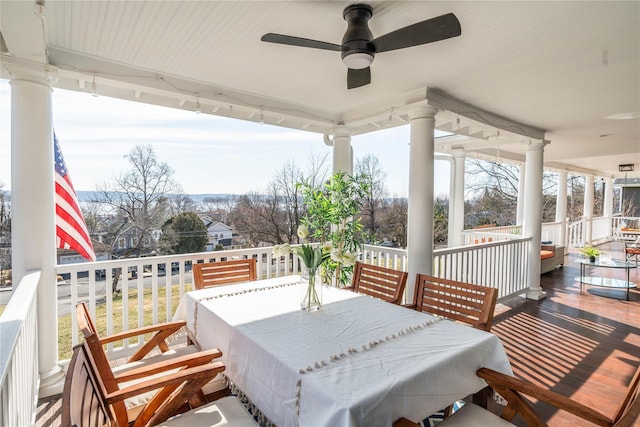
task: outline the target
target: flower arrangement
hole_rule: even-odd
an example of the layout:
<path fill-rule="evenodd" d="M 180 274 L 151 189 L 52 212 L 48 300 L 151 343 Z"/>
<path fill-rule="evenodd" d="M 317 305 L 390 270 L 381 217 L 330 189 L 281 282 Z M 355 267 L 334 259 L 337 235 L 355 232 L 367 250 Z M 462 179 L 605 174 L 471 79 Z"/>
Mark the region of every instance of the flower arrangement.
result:
<path fill-rule="evenodd" d="M 307 285 L 305 289 L 301 303 L 301 307 L 308 311 L 320 308 L 322 301 L 317 287 L 321 285 L 319 277 L 316 282 L 316 274 L 318 270 L 330 257 L 331 247 L 327 245 L 314 245 L 307 243 L 297 247 L 293 247 L 289 244 L 285 244 L 273 246 L 273 255 L 277 257 L 287 255 L 292 252 L 299 257 L 304 267 L 302 271 L 302 278 L 307 281 Z M 309 234 L 307 227 L 301 224 L 296 232 L 301 239 L 306 239 Z"/>
<path fill-rule="evenodd" d="M 351 176 L 342 172 L 336 172 L 322 187 L 315 187 L 308 183 L 300 183 L 306 212 L 305 216 L 301 220 L 304 238 L 308 237 L 320 242 L 324 252 L 329 251 L 330 255 L 323 267 L 323 280 L 330 284 L 334 278 L 336 286 L 346 286 L 350 281 L 356 259 L 356 253 L 360 250 L 362 243 L 362 226 L 358 215 L 365 195 L 367 186 L 363 175 Z"/>

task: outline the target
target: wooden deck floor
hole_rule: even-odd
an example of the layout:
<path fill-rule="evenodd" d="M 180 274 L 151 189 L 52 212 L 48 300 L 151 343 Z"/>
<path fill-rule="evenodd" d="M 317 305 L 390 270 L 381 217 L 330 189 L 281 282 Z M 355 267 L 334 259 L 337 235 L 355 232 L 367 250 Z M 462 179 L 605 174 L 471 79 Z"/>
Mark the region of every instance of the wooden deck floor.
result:
<path fill-rule="evenodd" d="M 541 283 L 548 296 L 541 301 L 532 301 L 517 297 L 499 305 L 492 331 L 500 337 L 508 353 L 516 376 L 536 383 L 586 404 L 608 416 L 615 412 L 633 372 L 640 363 L 640 291 L 632 289 L 630 301 L 624 300 L 624 291 L 592 287 L 588 287 L 582 296 L 576 279 L 580 271 L 575 261 L 577 255 L 571 254 L 566 258 L 565 267 L 541 276 Z M 39 402 L 36 426 L 60 426 L 61 403 L 59 397 Z M 546 405 L 538 404 L 536 408 L 548 421 L 550 427 L 571 427 L 587 425 L 578 419 L 566 413 L 559 413 Z M 622 259 L 623 244 L 613 242 L 600 247 L 617 259 Z M 599 269 L 596 274 L 623 279 L 623 271 L 609 269 Z M 631 280 L 640 284 L 640 269 L 632 269 Z M 525 425 L 516 419 L 515 424 Z M 640 420 L 634 425 L 640 427 Z"/>
<path fill-rule="evenodd" d="M 577 254 L 570 254 L 565 260 L 565 267 L 541 276 L 543 289 L 547 292 L 547 297 L 540 301 L 514 299 L 504 303 L 508 310 L 496 316 L 492 332 L 500 337 L 508 353 L 515 376 L 531 381 L 588 405 L 606 415 L 613 415 L 640 360 L 640 293 L 636 288 L 630 291 L 630 301 L 625 301 L 626 291 L 587 286 L 584 294 L 580 295 L 580 286 L 575 279 L 579 274 L 579 266 L 575 262 Z M 544 404 L 538 404 L 536 411 L 544 415 L 551 427 L 580 426 L 586 424 L 568 414 L 558 412 Z M 613 242 L 600 247 L 617 259 L 623 259 L 624 244 Z M 611 269 L 596 269 L 593 274 L 624 279 L 624 271 Z M 640 269 L 631 269 L 631 282 L 640 283 Z"/>

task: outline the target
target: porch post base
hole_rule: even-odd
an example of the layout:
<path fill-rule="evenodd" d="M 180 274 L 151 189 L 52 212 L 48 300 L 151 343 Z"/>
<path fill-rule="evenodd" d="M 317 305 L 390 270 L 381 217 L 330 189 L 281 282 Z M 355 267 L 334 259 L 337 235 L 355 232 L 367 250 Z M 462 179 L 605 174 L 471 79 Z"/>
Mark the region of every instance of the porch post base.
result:
<path fill-rule="evenodd" d="M 539 288 L 537 289 L 531 289 L 531 288 L 527 290 L 526 294 L 526 298 L 532 300 L 540 300 L 546 298 L 547 294 Z"/>
<path fill-rule="evenodd" d="M 60 365 L 56 365 L 50 372 L 40 373 L 40 385 L 38 393 L 38 398 L 40 399 L 60 394 L 62 393 L 65 379 L 65 371 Z"/>

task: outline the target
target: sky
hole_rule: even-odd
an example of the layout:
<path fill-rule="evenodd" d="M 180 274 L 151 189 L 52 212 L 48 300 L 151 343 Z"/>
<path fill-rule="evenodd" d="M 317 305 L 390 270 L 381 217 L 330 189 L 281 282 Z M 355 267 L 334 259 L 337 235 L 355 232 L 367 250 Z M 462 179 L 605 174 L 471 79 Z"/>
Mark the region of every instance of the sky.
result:
<path fill-rule="evenodd" d="M 242 194 L 252 191 L 263 192 L 286 162 L 293 161 L 305 172 L 311 155 L 320 156 L 328 155 L 327 160 L 331 165 L 332 148 L 324 144 L 323 136 L 319 134 L 175 109 L 77 92 L 53 89 L 53 123 L 64 158 L 76 191 L 92 191 L 99 185 L 112 182 L 112 178 L 130 170 L 130 165 L 125 157 L 135 145 L 152 145 L 158 159 L 167 163 L 174 170 L 174 179 L 182 186 L 184 194 Z M 354 162 L 368 154 L 376 154 L 386 175 L 386 188 L 389 196 L 407 196 L 409 172 L 409 125 L 352 137 Z M 10 86 L 8 80 L 0 79 L 0 180 L 3 190 L 11 190 L 11 173 Z M 447 193 L 449 182 L 448 163 L 437 160 L 435 172 L 435 195 Z"/>

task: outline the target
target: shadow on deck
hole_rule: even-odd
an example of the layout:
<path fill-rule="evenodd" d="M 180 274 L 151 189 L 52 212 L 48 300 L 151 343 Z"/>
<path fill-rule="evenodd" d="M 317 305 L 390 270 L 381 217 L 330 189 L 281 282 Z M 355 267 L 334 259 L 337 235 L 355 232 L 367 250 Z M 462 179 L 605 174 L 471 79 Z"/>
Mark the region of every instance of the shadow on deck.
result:
<path fill-rule="evenodd" d="M 579 283 L 574 279 L 580 274 L 575 253 L 565 257 L 565 267 L 541 276 L 541 285 L 548 295 L 544 300 L 532 301 L 517 297 L 499 304 L 492 331 L 501 338 L 511 361 L 514 373 L 518 377 L 531 381 L 588 405 L 606 415 L 614 413 L 640 360 L 640 291 L 632 288 L 629 301 L 625 301 L 626 291 L 588 286 L 581 296 Z M 60 426 L 61 402 L 59 396 L 39 402 L 36 418 L 36 426 Z M 559 412 L 545 404 L 537 404 L 536 409 L 547 421 L 550 427 L 572 427 L 586 424 L 570 414 Z M 616 259 L 623 259 L 623 244 L 614 242 L 599 247 Z M 594 273 L 608 277 L 624 279 L 624 271 L 611 269 L 599 269 Z M 640 283 L 640 269 L 632 269 L 631 282 Z M 525 425 L 516 418 L 515 424 Z M 635 425 L 640 427 L 640 420 Z"/>

